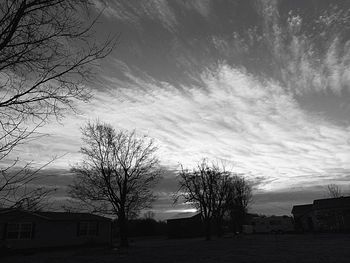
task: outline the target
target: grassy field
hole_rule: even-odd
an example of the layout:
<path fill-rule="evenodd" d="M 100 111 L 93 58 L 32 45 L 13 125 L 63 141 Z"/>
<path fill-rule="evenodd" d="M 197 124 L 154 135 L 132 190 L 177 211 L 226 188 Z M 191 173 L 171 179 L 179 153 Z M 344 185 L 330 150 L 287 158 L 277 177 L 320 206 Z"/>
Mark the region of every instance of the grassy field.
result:
<path fill-rule="evenodd" d="M 316 235 L 255 235 L 230 238 L 215 239 L 211 241 L 205 241 L 201 239 L 189 239 L 169 240 L 164 238 L 144 239 L 134 239 L 129 249 L 114 249 L 116 250 L 98 248 L 90 249 L 83 248 L 37 253 L 30 255 L 18 255 L 0 259 L 0 263 L 27 263 L 69 263 L 74 262 L 83 263 L 99 263 L 116 262 L 124 263 L 151 262 L 153 263 L 164 262 L 170 263 L 175 262 L 246 262 L 295 262 L 299 263 L 304 262 L 350 262 L 350 235 L 333 235 L 320 234 Z"/>

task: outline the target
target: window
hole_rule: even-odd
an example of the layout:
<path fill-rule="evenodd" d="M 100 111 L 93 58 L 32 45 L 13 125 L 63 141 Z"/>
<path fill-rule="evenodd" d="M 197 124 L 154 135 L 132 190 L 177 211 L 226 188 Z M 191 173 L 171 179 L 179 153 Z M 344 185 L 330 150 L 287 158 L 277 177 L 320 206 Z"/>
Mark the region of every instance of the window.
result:
<path fill-rule="evenodd" d="M 78 224 L 78 236 L 97 236 L 98 234 L 98 222 L 94 221 L 83 221 Z"/>
<path fill-rule="evenodd" d="M 31 223 L 8 223 L 7 227 L 6 236 L 7 239 L 31 239 L 32 237 L 33 228 L 33 224 Z"/>

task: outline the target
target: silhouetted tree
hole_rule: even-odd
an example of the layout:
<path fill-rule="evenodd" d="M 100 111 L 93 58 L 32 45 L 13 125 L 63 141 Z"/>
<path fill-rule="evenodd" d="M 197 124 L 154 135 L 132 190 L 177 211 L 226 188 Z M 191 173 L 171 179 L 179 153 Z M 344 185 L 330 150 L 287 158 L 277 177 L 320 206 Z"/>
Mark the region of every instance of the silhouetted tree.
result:
<path fill-rule="evenodd" d="M 337 198 L 343 196 L 343 193 L 341 187 L 337 186 L 339 185 L 334 184 L 331 184 L 327 185 L 327 193 L 328 197 L 333 198 Z"/>
<path fill-rule="evenodd" d="M 239 176 L 235 176 L 230 178 L 229 187 L 228 193 L 226 197 L 226 210 L 228 211 L 234 231 L 242 232 L 242 227 L 247 211 L 248 207 L 252 200 L 252 188 L 249 182 L 246 181 L 244 177 Z"/>
<path fill-rule="evenodd" d="M 49 198 L 50 200 L 50 194 L 55 191 L 57 190 L 55 189 L 48 189 L 44 187 L 37 187 L 30 191 L 29 191 L 24 195 L 22 195 L 18 202 L 17 200 L 12 207 L 13 208 L 20 209 L 28 211 L 42 211 L 43 209 L 47 209 L 50 205 Z"/>
<path fill-rule="evenodd" d="M 154 220 L 155 214 L 155 213 L 151 211 L 148 211 L 143 214 L 143 218 L 147 220 Z"/>
<path fill-rule="evenodd" d="M 138 138 L 134 132 L 117 131 L 109 125 L 98 122 L 94 123 L 88 123 L 82 130 L 84 146 L 80 149 L 84 157 L 84 161 L 72 169 L 76 176 L 73 185 L 70 186 L 70 193 L 72 197 L 79 200 L 96 212 L 113 214 L 117 216 L 120 229 L 121 246 L 128 246 L 128 233 L 127 228 L 128 220 L 138 214 L 141 209 L 149 208 L 155 197 L 153 193 L 152 188 L 157 182 L 160 177 L 159 159 L 155 156 L 156 148 L 153 141 L 147 137 Z"/>
<path fill-rule="evenodd" d="M 22 168 L 12 169 L 16 164 L 17 162 L 12 163 L 10 166 L 0 169 L 0 207 L 11 208 L 19 208 L 27 210 L 39 210 L 44 208 L 48 206 L 48 199 L 50 194 L 57 190 L 43 187 L 34 187 L 33 184 L 39 177 L 39 171 L 46 167 L 46 166 L 56 159 L 53 159 L 52 161 L 36 169 L 30 169 L 30 163 L 25 164 Z"/>
<path fill-rule="evenodd" d="M 29 195 L 19 196 L 20 192 L 23 194 L 27 191 L 17 191 L 24 188 L 28 182 L 32 182 L 36 177 L 36 170 L 30 169 L 30 163 L 19 169 L 18 159 L 6 166 L 4 161 L 16 146 L 38 137 L 37 128 L 43 126 L 50 117 L 61 118 L 67 110 L 74 110 L 74 100 L 88 101 L 91 95 L 89 91 L 84 84 L 92 79 L 92 62 L 103 58 L 111 52 L 115 39 L 108 39 L 100 44 L 92 39 L 92 28 L 96 20 L 88 19 L 89 0 L 1 0 L 0 5 L 0 161 L 4 162 L 0 169 L 0 202 L 8 205 L 7 198 L 15 196 L 16 203 L 28 199 Z"/>
<path fill-rule="evenodd" d="M 175 198 L 176 203 L 180 198 L 183 198 L 185 202 L 190 204 L 197 209 L 200 213 L 205 226 L 205 235 L 207 240 L 211 239 L 212 223 L 221 220 L 224 213 L 226 197 L 229 189 L 230 173 L 221 168 L 215 164 L 209 165 L 207 160 L 203 160 L 200 164 L 198 164 L 196 169 L 190 170 L 181 169 L 179 173 L 179 188 Z"/>

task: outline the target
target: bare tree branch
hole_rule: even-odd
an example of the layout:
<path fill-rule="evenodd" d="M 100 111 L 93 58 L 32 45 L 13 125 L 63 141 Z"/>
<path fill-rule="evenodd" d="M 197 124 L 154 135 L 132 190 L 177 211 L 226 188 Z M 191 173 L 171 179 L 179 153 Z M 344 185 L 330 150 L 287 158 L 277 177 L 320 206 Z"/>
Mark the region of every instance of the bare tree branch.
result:
<path fill-rule="evenodd" d="M 37 170 L 32 171 L 30 163 L 19 169 L 17 159 L 7 167 L 5 161 L 13 150 L 20 145 L 41 136 L 35 131 L 46 124 L 50 117 L 60 119 L 68 110 L 75 111 L 75 100 L 88 101 L 92 95 L 86 86 L 94 74 L 94 62 L 106 57 L 112 50 L 116 42 L 116 37 L 108 38 L 98 44 L 93 38 L 93 28 L 99 16 L 92 18 L 88 15 L 90 0 L 2 0 L 0 4 L 0 204 L 6 205 L 33 204 L 46 195 L 42 188 L 31 192 L 26 192 L 26 185 L 36 179 Z"/>
<path fill-rule="evenodd" d="M 91 35 L 96 19 L 88 23 L 88 16 L 84 15 L 83 10 L 88 10 L 89 1 L 85 0 L 70 1 L 66 0 L 8 0 L 0 2 L 0 122 L 1 126 L 0 133 L 0 160 L 8 155 L 17 144 L 31 137 L 36 129 L 44 124 L 50 116 L 61 118 L 66 110 L 74 110 L 74 100 L 88 101 L 91 96 L 90 91 L 85 85 L 93 77 L 92 62 L 108 56 L 115 44 L 117 38 L 109 38 L 100 44 L 94 41 Z M 30 128 L 27 123 L 36 123 Z"/>
<path fill-rule="evenodd" d="M 40 178 L 40 172 L 46 167 L 60 157 L 55 157 L 49 162 L 45 164 L 38 168 L 34 169 L 31 167 L 32 163 L 28 163 L 23 166 L 19 168 L 17 164 L 19 160 L 15 160 L 12 164 L 3 169 L 0 170 L 0 207 L 15 208 L 20 208 L 30 210 L 39 210 L 47 206 L 47 202 L 50 194 L 57 190 L 55 189 L 50 189 L 42 187 L 34 187 L 32 184 Z"/>
<path fill-rule="evenodd" d="M 243 177 L 236 175 L 231 178 L 228 188 L 229 187 L 228 195 L 226 197 L 226 209 L 230 217 L 232 227 L 234 232 L 242 232 L 242 226 L 244 223 L 245 217 L 249 206 L 252 200 L 252 188 L 250 183 Z"/>
<path fill-rule="evenodd" d="M 327 193 L 328 197 L 333 198 L 338 198 L 344 195 L 343 194 L 341 187 L 337 186 L 339 185 L 334 184 L 330 184 L 328 185 L 327 186 Z"/>
<path fill-rule="evenodd" d="M 208 165 L 208 160 L 205 159 L 197 165 L 197 168 L 192 171 L 186 170 L 182 167 L 179 173 L 179 188 L 176 196 L 175 197 L 175 203 L 181 198 L 187 203 L 189 203 L 199 211 L 205 225 L 206 238 L 208 241 L 211 237 L 211 230 L 213 221 L 221 221 L 226 207 L 225 204 L 226 198 L 228 194 L 230 179 L 230 173 L 226 171 L 224 167 L 220 168 L 217 164 Z"/>
<path fill-rule="evenodd" d="M 109 213 L 117 216 L 121 232 L 121 241 L 122 245 L 127 246 L 127 223 L 128 219 L 138 214 L 141 209 L 149 208 L 155 197 L 152 190 L 153 186 L 159 181 L 161 171 L 159 167 L 159 159 L 155 156 L 156 148 L 153 141 L 146 137 L 138 138 L 134 132 L 121 131 L 117 132 L 109 125 L 98 122 L 94 123 L 88 123 L 82 130 L 84 145 L 80 150 L 85 159 L 80 165 L 75 166 L 72 170 L 76 175 L 75 183 L 70 186 L 70 195 L 92 209 L 92 211 L 103 213 Z"/>

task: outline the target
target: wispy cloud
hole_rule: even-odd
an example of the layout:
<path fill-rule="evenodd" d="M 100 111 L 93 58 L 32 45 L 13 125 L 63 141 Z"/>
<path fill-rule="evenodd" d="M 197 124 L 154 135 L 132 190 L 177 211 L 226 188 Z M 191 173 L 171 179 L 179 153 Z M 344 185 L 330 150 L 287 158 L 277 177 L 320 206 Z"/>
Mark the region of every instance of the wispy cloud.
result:
<path fill-rule="evenodd" d="M 206 18 L 209 16 L 211 9 L 211 0 L 195 0 L 191 1 L 179 1 L 180 4 L 183 4 L 184 7 L 190 10 L 194 10 L 204 17 Z"/>
<path fill-rule="evenodd" d="M 316 9 L 303 2 L 287 1 L 176 1 L 157 0 L 147 1 L 110 1 L 94 0 L 97 9 L 106 11 L 100 29 L 122 30 L 124 37 L 106 65 L 101 65 L 102 88 L 92 87 L 95 97 L 91 103 L 79 105 L 80 115 L 66 117 L 62 124 L 51 123 L 41 131 L 52 135 L 16 150 L 15 155 L 19 155 L 25 159 L 43 163 L 51 156 L 67 154 L 53 165 L 65 169 L 81 159 L 79 148 L 81 144 L 79 129 L 88 119 L 100 119 L 122 129 L 136 129 L 141 134 L 147 134 L 155 139 L 160 146 L 159 154 L 162 164 L 176 170 L 180 162 L 190 168 L 203 157 L 225 161 L 236 171 L 246 173 L 249 178 L 255 182 L 256 188 L 264 191 L 331 183 L 348 184 L 350 171 L 350 130 L 349 107 L 350 75 L 349 9 L 330 4 Z M 167 199 L 164 195 L 158 211 L 164 211 Z M 346 122 L 337 122 L 342 114 Z M 175 182 L 168 180 L 169 185 Z"/>
<path fill-rule="evenodd" d="M 300 95 L 311 91 L 318 92 L 322 92 L 331 91 L 338 95 L 345 91 L 350 91 L 349 77 L 350 61 L 350 41 L 343 37 L 348 34 L 350 16 L 349 9 L 343 9 L 334 5 L 314 16 L 312 22 L 307 15 L 303 15 L 296 11 L 290 11 L 287 15 L 279 13 L 277 1 L 267 1 L 261 4 L 258 8 L 264 20 L 264 26 L 262 35 L 268 44 L 272 52 L 273 58 L 279 71 L 280 77 L 290 90 Z"/>
<path fill-rule="evenodd" d="M 169 5 L 167 0 L 160 0 L 138 1 L 118 1 L 96 0 L 92 1 L 95 5 L 96 9 L 103 11 L 104 15 L 110 18 L 129 23 L 136 25 L 140 28 L 142 23 L 146 20 L 155 20 L 165 27 L 167 29 L 174 32 L 177 22 L 175 15 L 173 11 Z"/>
<path fill-rule="evenodd" d="M 68 151 L 77 153 L 69 157 L 70 161 L 79 159 L 79 139 L 78 126 L 88 119 L 98 118 L 111 123 L 117 128 L 130 129 L 136 128 L 139 133 L 147 134 L 156 139 L 160 147 L 159 153 L 163 164 L 174 167 L 181 163 L 188 167 L 192 166 L 203 157 L 229 162 L 236 171 L 247 173 L 252 179 L 256 177 L 264 178 L 260 183 L 261 189 L 278 189 L 287 186 L 310 185 L 331 179 L 336 182 L 341 171 L 347 175 L 350 169 L 350 144 L 349 137 L 350 127 L 341 127 L 330 123 L 318 116 L 310 115 L 301 109 L 292 94 L 273 81 L 261 81 L 251 75 L 224 64 L 213 71 L 209 70 L 200 75 L 201 87 L 194 86 L 178 88 L 164 82 L 160 82 L 149 77 L 145 80 L 129 74 L 129 81 L 125 82 L 116 79 L 108 78 L 110 91 L 109 96 L 102 92 L 96 94 L 96 98 L 91 105 L 81 107 L 86 115 L 78 119 L 68 120 L 62 133 L 55 127 L 55 134 L 50 140 L 56 140 L 57 144 L 50 143 L 51 150 L 57 152 Z M 115 90 L 115 86 L 122 87 Z"/>

